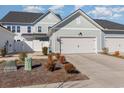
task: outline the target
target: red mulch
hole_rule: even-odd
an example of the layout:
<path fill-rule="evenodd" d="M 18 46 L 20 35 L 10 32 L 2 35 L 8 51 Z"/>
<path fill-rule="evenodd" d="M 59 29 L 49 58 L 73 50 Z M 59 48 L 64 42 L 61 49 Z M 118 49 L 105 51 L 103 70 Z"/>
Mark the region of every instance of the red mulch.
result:
<path fill-rule="evenodd" d="M 46 70 L 45 65 L 47 61 L 46 59 L 42 59 L 40 60 L 34 59 L 33 62 L 33 67 L 32 71 L 26 71 L 24 70 L 24 66 L 20 64 L 19 66 L 18 64 L 18 70 L 14 72 L 9 72 L 7 73 L 3 72 L 3 67 L 4 67 L 3 63 L 1 64 L 0 65 L 0 87 L 19 87 L 33 85 L 44 84 L 51 83 L 62 82 L 66 80 L 67 81 L 83 80 L 85 80 L 90 79 L 87 76 L 80 73 L 67 74 L 64 69 L 63 67 L 60 69 L 56 70 L 52 72 Z"/>

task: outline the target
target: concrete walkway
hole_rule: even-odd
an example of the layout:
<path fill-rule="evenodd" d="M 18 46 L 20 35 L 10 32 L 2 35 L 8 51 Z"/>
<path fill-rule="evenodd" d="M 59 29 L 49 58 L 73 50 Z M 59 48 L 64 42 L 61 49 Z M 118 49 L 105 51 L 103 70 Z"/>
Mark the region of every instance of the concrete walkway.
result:
<path fill-rule="evenodd" d="M 49 84 L 39 85 L 27 86 L 30 87 L 34 87 L 38 88 L 42 87 L 47 88 L 55 88 L 59 87 L 64 88 L 98 88 L 113 88 L 124 87 L 124 60 L 122 59 L 117 58 L 109 56 L 98 54 L 99 55 L 93 54 L 74 54 L 70 55 L 66 55 L 67 60 L 75 65 L 78 70 L 84 74 L 85 74 L 90 78 L 89 80 L 77 81 L 72 81 L 64 83 L 57 83 Z"/>

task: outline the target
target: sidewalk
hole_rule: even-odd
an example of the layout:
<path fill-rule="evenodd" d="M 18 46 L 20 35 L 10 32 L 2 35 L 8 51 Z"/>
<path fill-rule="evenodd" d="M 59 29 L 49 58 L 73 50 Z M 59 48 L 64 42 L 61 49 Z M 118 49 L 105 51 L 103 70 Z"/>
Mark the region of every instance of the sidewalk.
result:
<path fill-rule="evenodd" d="M 91 79 L 89 80 L 83 80 L 75 81 L 71 81 L 63 83 L 63 82 L 58 83 L 46 84 L 36 85 L 21 87 L 22 88 L 93 88 L 91 87 L 95 88 L 100 87 L 98 88 L 103 87 L 99 84 L 98 84 L 92 80 Z"/>
<path fill-rule="evenodd" d="M 46 59 L 48 57 L 46 56 L 45 56 L 41 53 L 43 52 L 35 52 L 33 53 L 28 53 L 28 56 L 32 57 L 34 59 Z M 9 54 L 11 55 L 6 55 L 6 57 L 0 57 L 0 61 L 6 60 L 4 61 L 13 60 L 20 59 L 18 58 L 19 54 Z"/>

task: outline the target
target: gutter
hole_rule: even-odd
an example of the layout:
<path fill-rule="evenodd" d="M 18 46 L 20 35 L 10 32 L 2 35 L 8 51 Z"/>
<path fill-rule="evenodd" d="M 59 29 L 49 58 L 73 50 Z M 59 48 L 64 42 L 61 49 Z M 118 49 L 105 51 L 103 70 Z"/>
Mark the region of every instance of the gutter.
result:
<path fill-rule="evenodd" d="M 103 31 L 124 31 L 124 30 L 114 29 L 103 29 Z"/>

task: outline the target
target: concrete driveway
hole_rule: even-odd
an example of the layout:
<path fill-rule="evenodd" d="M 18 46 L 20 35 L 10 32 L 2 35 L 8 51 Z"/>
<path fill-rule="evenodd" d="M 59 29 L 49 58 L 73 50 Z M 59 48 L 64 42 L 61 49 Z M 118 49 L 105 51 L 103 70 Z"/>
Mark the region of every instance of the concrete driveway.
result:
<path fill-rule="evenodd" d="M 70 55 L 66 55 L 67 60 L 72 63 L 76 66 L 78 70 L 87 75 L 90 79 L 90 80 L 83 81 L 76 83 L 78 84 L 73 85 L 73 87 L 104 87 L 102 88 L 109 87 L 124 87 L 124 59 L 121 59 L 109 56 L 98 54 L 99 55 L 93 54 L 74 54 Z"/>

